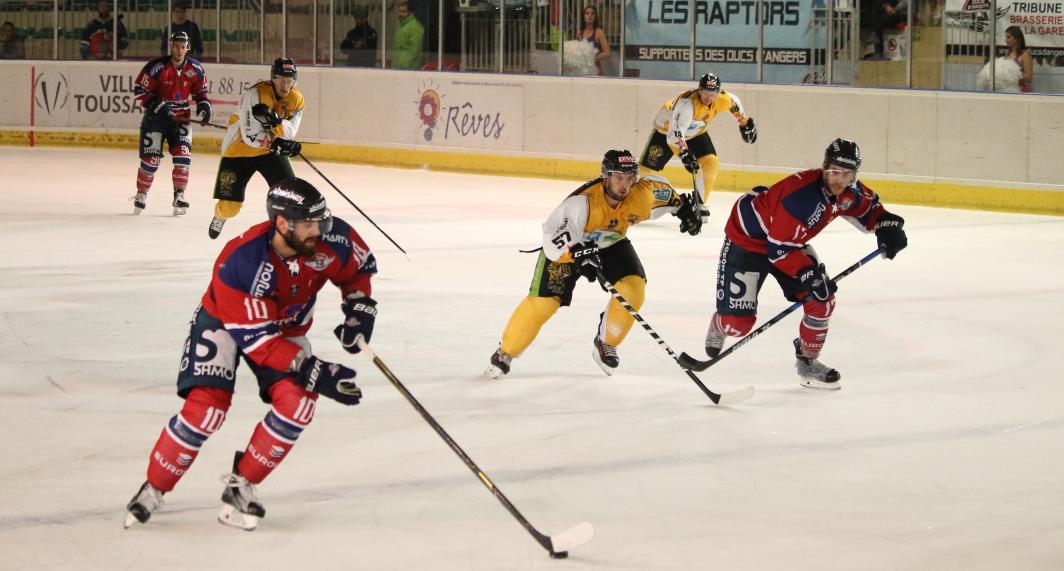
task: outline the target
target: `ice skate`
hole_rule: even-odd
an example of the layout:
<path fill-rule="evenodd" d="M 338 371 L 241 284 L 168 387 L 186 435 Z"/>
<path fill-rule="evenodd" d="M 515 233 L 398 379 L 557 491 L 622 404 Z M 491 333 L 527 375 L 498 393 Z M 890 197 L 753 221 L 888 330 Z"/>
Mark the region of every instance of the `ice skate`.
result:
<path fill-rule="evenodd" d="M 177 216 L 184 215 L 190 206 L 186 199 L 183 191 L 175 191 L 172 204 L 173 208 L 173 216 Z"/>
<path fill-rule="evenodd" d="M 726 338 L 725 333 L 716 327 L 716 317 L 715 315 L 708 329 L 705 341 L 705 350 L 707 354 L 711 359 L 715 359 L 719 356 Z"/>
<path fill-rule="evenodd" d="M 836 370 L 827 366 L 815 358 L 808 357 L 803 354 L 800 340 L 796 337 L 793 342 L 796 354 L 796 369 L 801 378 L 800 384 L 805 387 L 831 390 L 837 390 L 841 388 L 840 380 L 842 375 Z"/>
<path fill-rule="evenodd" d="M 490 365 L 485 372 L 485 376 L 496 379 L 509 373 L 511 364 L 513 357 L 504 352 L 500 348 L 490 357 Z"/>
<path fill-rule="evenodd" d="M 222 496 L 223 505 L 218 515 L 218 521 L 223 524 L 249 531 L 256 529 L 259 521 L 266 513 L 256 494 L 255 485 L 236 472 L 236 466 L 243 455 L 242 451 L 235 455 L 233 472 L 222 476 L 222 482 L 227 484 Z"/>
<path fill-rule="evenodd" d="M 612 375 L 614 370 L 619 366 L 619 358 L 617 354 L 615 346 L 609 345 L 603 342 L 597 335 L 594 340 L 594 348 L 592 355 L 595 361 L 607 375 Z"/>
<path fill-rule="evenodd" d="M 208 234 L 211 239 L 216 239 L 220 234 L 225 223 L 225 219 L 214 217 L 209 225 Z"/>
<path fill-rule="evenodd" d="M 146 207 L 147 193 L 141 192 L 137 192 L 131 199 L 134 207 L 133 212 L 134 215 L 139 215 Z"/>
<path fill-rule="evenodd" d="M 163 492 L 153 487 L 146 480 L 127 506 L 128 513 L 125 520 L 124 525 L 126 529 L 130 528 L 134 523 L 139 522 L 143 524 L 149 520 L 153 512 L 163 504 Z"/>

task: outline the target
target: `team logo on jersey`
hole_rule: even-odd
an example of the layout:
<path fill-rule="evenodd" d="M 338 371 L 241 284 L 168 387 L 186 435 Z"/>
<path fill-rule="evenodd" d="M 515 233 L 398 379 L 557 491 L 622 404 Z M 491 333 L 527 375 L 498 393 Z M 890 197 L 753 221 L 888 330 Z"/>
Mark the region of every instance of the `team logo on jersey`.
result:
<path fill-rule="evenodd" d="M 321 272 L 330 264 L 335 260 L 335 257 L 326 255 L 326 254 L 319 252 L 315 254 L 314 258 L 305 262 L 306 266 L 316 271 Z"/>
<path fill-rule="evenodd" d="M 226 170 L 220 172 L 218 178 L 221 192 L 227 193 L 232 191 L 232 188 L 237 179 L 236 174 L 232 171 Z"/>
<path fill-rule="evenodd" d="M 846 210 L 853 206 L 853 199 L 848 196 L 841 198 L 838 202 L 838 210 Z"/>
<path fill-rule="evenodd" d="M 647 151 L 647 157 L 649 161 L 654 161 L 658 159 L 664 155 L 664 149 L 659 145 L 651 145 Z"/>
<path fill-rule="evenodd" d="M 672 191 L 667 188 L 656 188 L 653 192 L 654 199 L 658 201 L 668 201 L 672 195 Z"/>
<path fill-rule="evenodd" d="M 286 261 L 287 266 L 290 274 L 294 276 L 298 276 L 300 271 L 299 262 L 297 258 L 291 259 Z"/>

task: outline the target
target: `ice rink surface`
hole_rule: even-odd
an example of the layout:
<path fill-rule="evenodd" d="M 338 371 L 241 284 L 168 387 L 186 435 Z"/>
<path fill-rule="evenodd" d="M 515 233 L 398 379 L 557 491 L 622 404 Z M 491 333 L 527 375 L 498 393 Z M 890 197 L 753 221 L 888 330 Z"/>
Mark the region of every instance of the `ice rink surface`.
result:
<path fill-rule="evenodd" d="M 209 280 L 211 265 L 225 242 L 264 217 L 262 179 L 252 179 L 245 208 L 215 242 L 206 237 L 217 157 L 199 154 L 193 160 L 189 215 L 170 217 L 170 160 L 164 160 L 144 214 L 130 215 L 137 160 L 135 151 L 4 148 L 1 232 L 6 244 L 0 257 L 0 421 L 4 443 L 0 471 L 0 569 L 811 569 L 1064 569 L 1064 351 L 1062 347 L 1064 218 L 893 206 L 905 218 L 910 246 L 893 261 L 876 260 L 842 281 L 823 361 L 843 372 L 841 392 L 815 392 L 798 386 L 791 343 L 800 317 L 794 314 L 699 377 L 718 392 L 754 385 L 757 395 L 732 409 L 716 408 L 637 324 L 619 349 L 621 369 L 607 378 L 591 360 L 592 338 L 608 295 L 585 281 L 502 381 L 481 376 L 510 313 L 526 293 L 536 256 L 517 252 L 538 246 L 541 220 L 579 183 L 320 163 L 319 167 L 412 254 L 409 262 L 302 162 L 295 172 L 321 188 L 335 214 L 354 224 L 375 250 L 381 270 L 373 285 L 380 312 L 372 344 L 384 361 L 529 520 L 548 535 L 587 519 L 595 525 L 595 538 L 564 561 L 551 560 L 365 357 L 346 355 L 330 333 L 340 318 L 338 290 L 326 285 L 310 337 L 318 354 L 357 367 L 365 401 L 352 409 L 325 400 L 290 457 L 258 489 L 268 514 L 255 533 L 242 532 L 216 524 L 222 475 L 269 408 L 257 399 L 252 375 L 242 366 L 230 417 L 148 525 L 123 531 L 124 506 L 143 480 L 149 452 L 164 423 L 181 407 L 173 386 L 189 318 Z M 649 276 L 644 316 L 672 347 L 701 357 L 723 224 L 736 193 L 716 192 L 710 199 L 713 217 L 698 238 L 680 234 L 672 216 L 637 227 L 630 234 Z M 874 238 L 839 220 L 814 242 L 833 275 L 875 248 Z M 761 292 L 762 321 L 787 306 L 772 281 Z"/>

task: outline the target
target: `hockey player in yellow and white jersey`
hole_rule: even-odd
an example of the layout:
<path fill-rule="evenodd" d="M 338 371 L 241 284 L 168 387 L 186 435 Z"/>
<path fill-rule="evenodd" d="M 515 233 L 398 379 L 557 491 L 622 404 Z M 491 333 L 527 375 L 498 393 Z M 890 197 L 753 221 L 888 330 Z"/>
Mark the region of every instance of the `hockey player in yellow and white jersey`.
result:
<path fill-rule="evenodd" d="M 708 213 L 694 194 L 679 195 L 663 178 L 652 176 L 640 179 L 635 158 L 629 151 L 610 150 L 603 157 L 601 176 L 586 183 L 567 197 L 551 214 L 543 224 L 542 250 L 539 255 L 528 296 L 515 309 L 503 333 L 498 350 L 491 356 L 486 375 L 497 378 L 509 373 L 511 360 L 520 355 L 533 341 L 542 327 L 561 306 L 569 306 L 575 286 L 580 276 L 594 282 L 600 275 L 612 284 L 637 311 L 643 303 L 646 278 L 641 262 L 626 234 L 630 226 L 670 213 L 680 218 L 680 230 L 694 236 L 699 233 Z M 635 320 L 626 309 L 612 298 L 601 315 L 592 355 L 604 372 L 610 375 L 619 364 L 616 348 L 623 340 Z"/>
<path fill-rule="evenodd" d="M 244 201 L 247 183 L 256 172 L 261 173 L 270 187 L 282 180 L 295 177 L 289 158 L 301 154 L 301 144 L 295 140 L 300 125 L 304 108 L 304 98 L 295 86 L 297 78 L 296 66 L 292 59 L 278 58 L 271 65 L 271 80 L 255 83 L 242 97 L 236 114 L 230 116 L 228 128 L 221 146 L 221 158 L 214 188 L 215 212 L 208 231 L 211 240 L 219 236 L 226 220 L 238 214 Z"/>
<path fill-rule="evenodd" d="M 753 144 L 758 137 L 753 118 L 747 115 L 738 96 L 723 90 L 719 79 L 715 74 L 707 73 L 702 76 L 697 89 L 686 91 L 664 104 L 655 117 L 654 124 L 655 131 L 651 134 L 640 161 L 642 175 L 662 170 L 674 154 L 678 155 L 686 169 L 694 175 L 701 168 L 704 186 L 704 201 L 708 200 L 719 170 L 719 160 L 714 146 L 707 130 L 709 124 L 717 114 L 727 112 L 734 116 L 739 123 L 739 129 L 742 139 L 747 143 Z"/>

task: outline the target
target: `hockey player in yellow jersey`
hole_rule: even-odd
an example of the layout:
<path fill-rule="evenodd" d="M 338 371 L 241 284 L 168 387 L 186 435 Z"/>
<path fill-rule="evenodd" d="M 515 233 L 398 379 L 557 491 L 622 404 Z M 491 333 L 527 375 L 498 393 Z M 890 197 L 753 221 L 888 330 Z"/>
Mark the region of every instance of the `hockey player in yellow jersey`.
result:
<path fill-rule="evenodd" d="M 670 212 L 680 219 L 680 231 L 696 236 L 709 214 L 695 195 L 678 195 L 664 178 L 652 176 L 640 179 L 635 158 L 629 151 L 610 150 L 603 157 L 601 176 L 584 184 L 565 199 L 544 222 L 542 244 L 529 292 L 514 311 L 503 333 L 498 350 L 491 356 L 486 375 L 497 379 L 509 372 L 512 359 L 519 356 L 533 341 L 542 327 L 560 307 L 570 305 L 574 288 L 580 277 L 593 281 L 601 277 L 610 282 L 637 311 L 643 303 L 646 277 L 640 260 L 626 234 L 631 226 Z M 634 321 L 626 309 L 612 298 L 600 318 L 598 329 L 593 341 L 593 358 L 608 375 L 620 364 L 615 347 L 623 341 Z"/>
<path fill-rule="evenodd" d="M 221 146 L 222 156 L 216 178 L 213 196 L 216 200 L 214 216 L 207 231 L 211 239 L 219 237 L 226 220 L 238 214 L 244 202 L 246 187 L 252 176 L 258 171 L 270 187 L 284 179 L 296 177 L 288 157 L 300 155 L 301 145 L 296 139 L 304 108 L 304 98 L 296 87 L 297 71 L 293 59 L 279 58 L 272 63 L 270 80 L 256 83 L 243 94 L 237 112 L 230 116 L 227 130 Z"/>
<path fill-rule="evenodd" d="M 738 96 L 723 90 L 719 79 L 715 74 L 707 73 L 702 76 L 697 89 L 686 91 L 664 104 L 655 117 L 654 128 L 640 160 L 641 174 L 662 170 L 674 154 L 678 155 L 684 167 L 694 175 L 701 169 L 704 188 L 703 201 L 707 200 L 712 191 L 719 169 L 719 160 L 714 146 L 707 130 L 710 123 L 717 114 L 728 112 L 738 121 L 741 137 L 746 143 L 753 144 L 758 137 L 753 118 L 747 115 Z"/>

